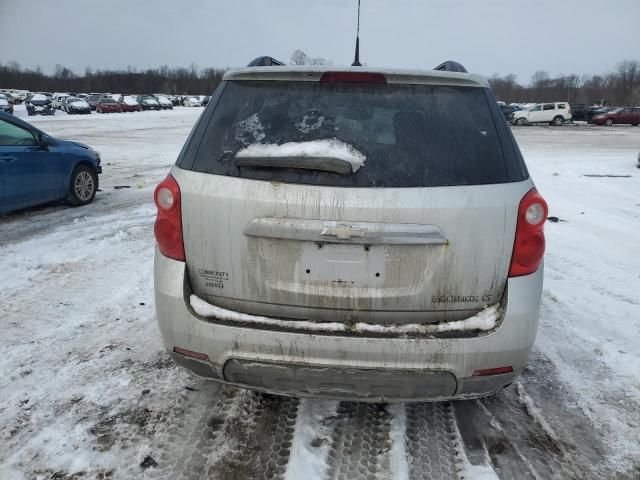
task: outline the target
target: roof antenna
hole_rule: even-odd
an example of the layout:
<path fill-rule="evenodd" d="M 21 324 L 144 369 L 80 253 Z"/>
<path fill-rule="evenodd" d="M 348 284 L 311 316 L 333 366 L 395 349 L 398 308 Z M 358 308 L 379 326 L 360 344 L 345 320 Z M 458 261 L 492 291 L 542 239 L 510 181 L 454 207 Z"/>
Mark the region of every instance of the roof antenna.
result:
<path fill-rule="evenodd" d="M 359 60 L 359 31 L 360 9 L 360 0 L 358 0 L 357 26 L 356 44 L 355 49 L 355 57 L 353 62 L 351 66 L 362 66 L 362 65 Z"/>

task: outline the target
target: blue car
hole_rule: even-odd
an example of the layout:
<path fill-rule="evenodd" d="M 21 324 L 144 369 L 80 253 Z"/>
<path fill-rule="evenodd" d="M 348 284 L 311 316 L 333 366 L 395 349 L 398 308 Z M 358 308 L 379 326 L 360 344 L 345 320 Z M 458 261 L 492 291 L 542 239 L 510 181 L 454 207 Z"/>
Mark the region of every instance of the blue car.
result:
<path fill-rule="evenodd" d="M 0 214 L 54 201 L 64 200 L 74 206 L 86 205 L 93 200 L 98 189 L 98 174 L 102 173 L 99 154 L 88 146 L 77 142 L 60 140 L 54 138 L 31 125 L 10 114 L 0 112 Z"/>

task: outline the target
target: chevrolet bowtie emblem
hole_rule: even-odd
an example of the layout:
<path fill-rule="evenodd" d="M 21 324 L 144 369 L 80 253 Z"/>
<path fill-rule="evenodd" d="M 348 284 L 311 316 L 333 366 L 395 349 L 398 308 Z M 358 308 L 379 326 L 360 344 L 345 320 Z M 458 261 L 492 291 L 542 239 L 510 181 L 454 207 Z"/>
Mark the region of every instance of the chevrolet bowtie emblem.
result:
<path fill-rule="evenodd" d="M 363 238 L 365 235 L 368 229 L 355 227 L 347 224 L 339 224 L 335 226 L 325 226 L 322 231 L 320 235 L 323 236 L 331 236 L 340 239 Z"/>

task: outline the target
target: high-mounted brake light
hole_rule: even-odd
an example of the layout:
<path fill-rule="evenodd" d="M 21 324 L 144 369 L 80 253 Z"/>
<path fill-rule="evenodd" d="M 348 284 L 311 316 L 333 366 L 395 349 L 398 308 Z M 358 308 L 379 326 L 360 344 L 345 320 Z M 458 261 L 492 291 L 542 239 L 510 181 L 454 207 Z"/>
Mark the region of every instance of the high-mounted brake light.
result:
<path fill-rule="evenodd" d="M 364 72 L 353 72 L 349 71 L 345 72 L 335 71 L 329 71 L 324 73 L 320 79 L 320 82 L 343 83 L 359 83 L 382 84 L 386 84 L 387 82 L 385 77 L 382 73 Z"/>
<path fill-rule="evenodd" d="M 158 211 L 154 227 L 154 232 L 159 250 L 164 256 L 181 261 L 185 261 L 185 256 L 181 217 L 181 206 L 180 189 L 175 179 L 169 174 L 156 188 L 154 194 L 154 200 Z"/>
<path fill-rule="evenodd" d="M 534 187 L 524 196 L 519 205 L 515 238 L 511 263 L 509 271 L 509 277 L 514 277 L 528 275 L 535 272 L 539 267 L 544 256 L 545 246 L 544 226 L 548 212 L 547 204 Z"/>

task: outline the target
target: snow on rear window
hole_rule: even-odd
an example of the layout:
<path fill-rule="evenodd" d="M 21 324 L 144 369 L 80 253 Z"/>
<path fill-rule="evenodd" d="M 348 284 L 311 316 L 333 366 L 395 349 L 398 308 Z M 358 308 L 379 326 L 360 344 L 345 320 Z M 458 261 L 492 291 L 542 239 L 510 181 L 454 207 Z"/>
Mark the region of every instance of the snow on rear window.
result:
<path fill-rule="evenodd" d="M 292 157 L 309 158 L 336 158 L 350 163 L 353 174 L 365 164 L 366 156 L 351 146 L 335 138 L 302 142 L 289 142 L 281 145 L 269 144 L 253 144 L 239 151 L 235 156 L 238 158 Z"/>
<path fill-rule="evenodd" d="M 235 129 L 235 139 L 242 144 L 246 145 L 263 140 L 265 137 L 264 128 L 261 123 L 257 114 L 252 114 L 252 115 L 236 124 Z"/>
<path fill-rule="evenodd" d="M 31 100 L 38 101 L 44 101 L 48 100 L 48 97 L 44 95 L 38 94 L 36 94 L 32 96 Z"/>

